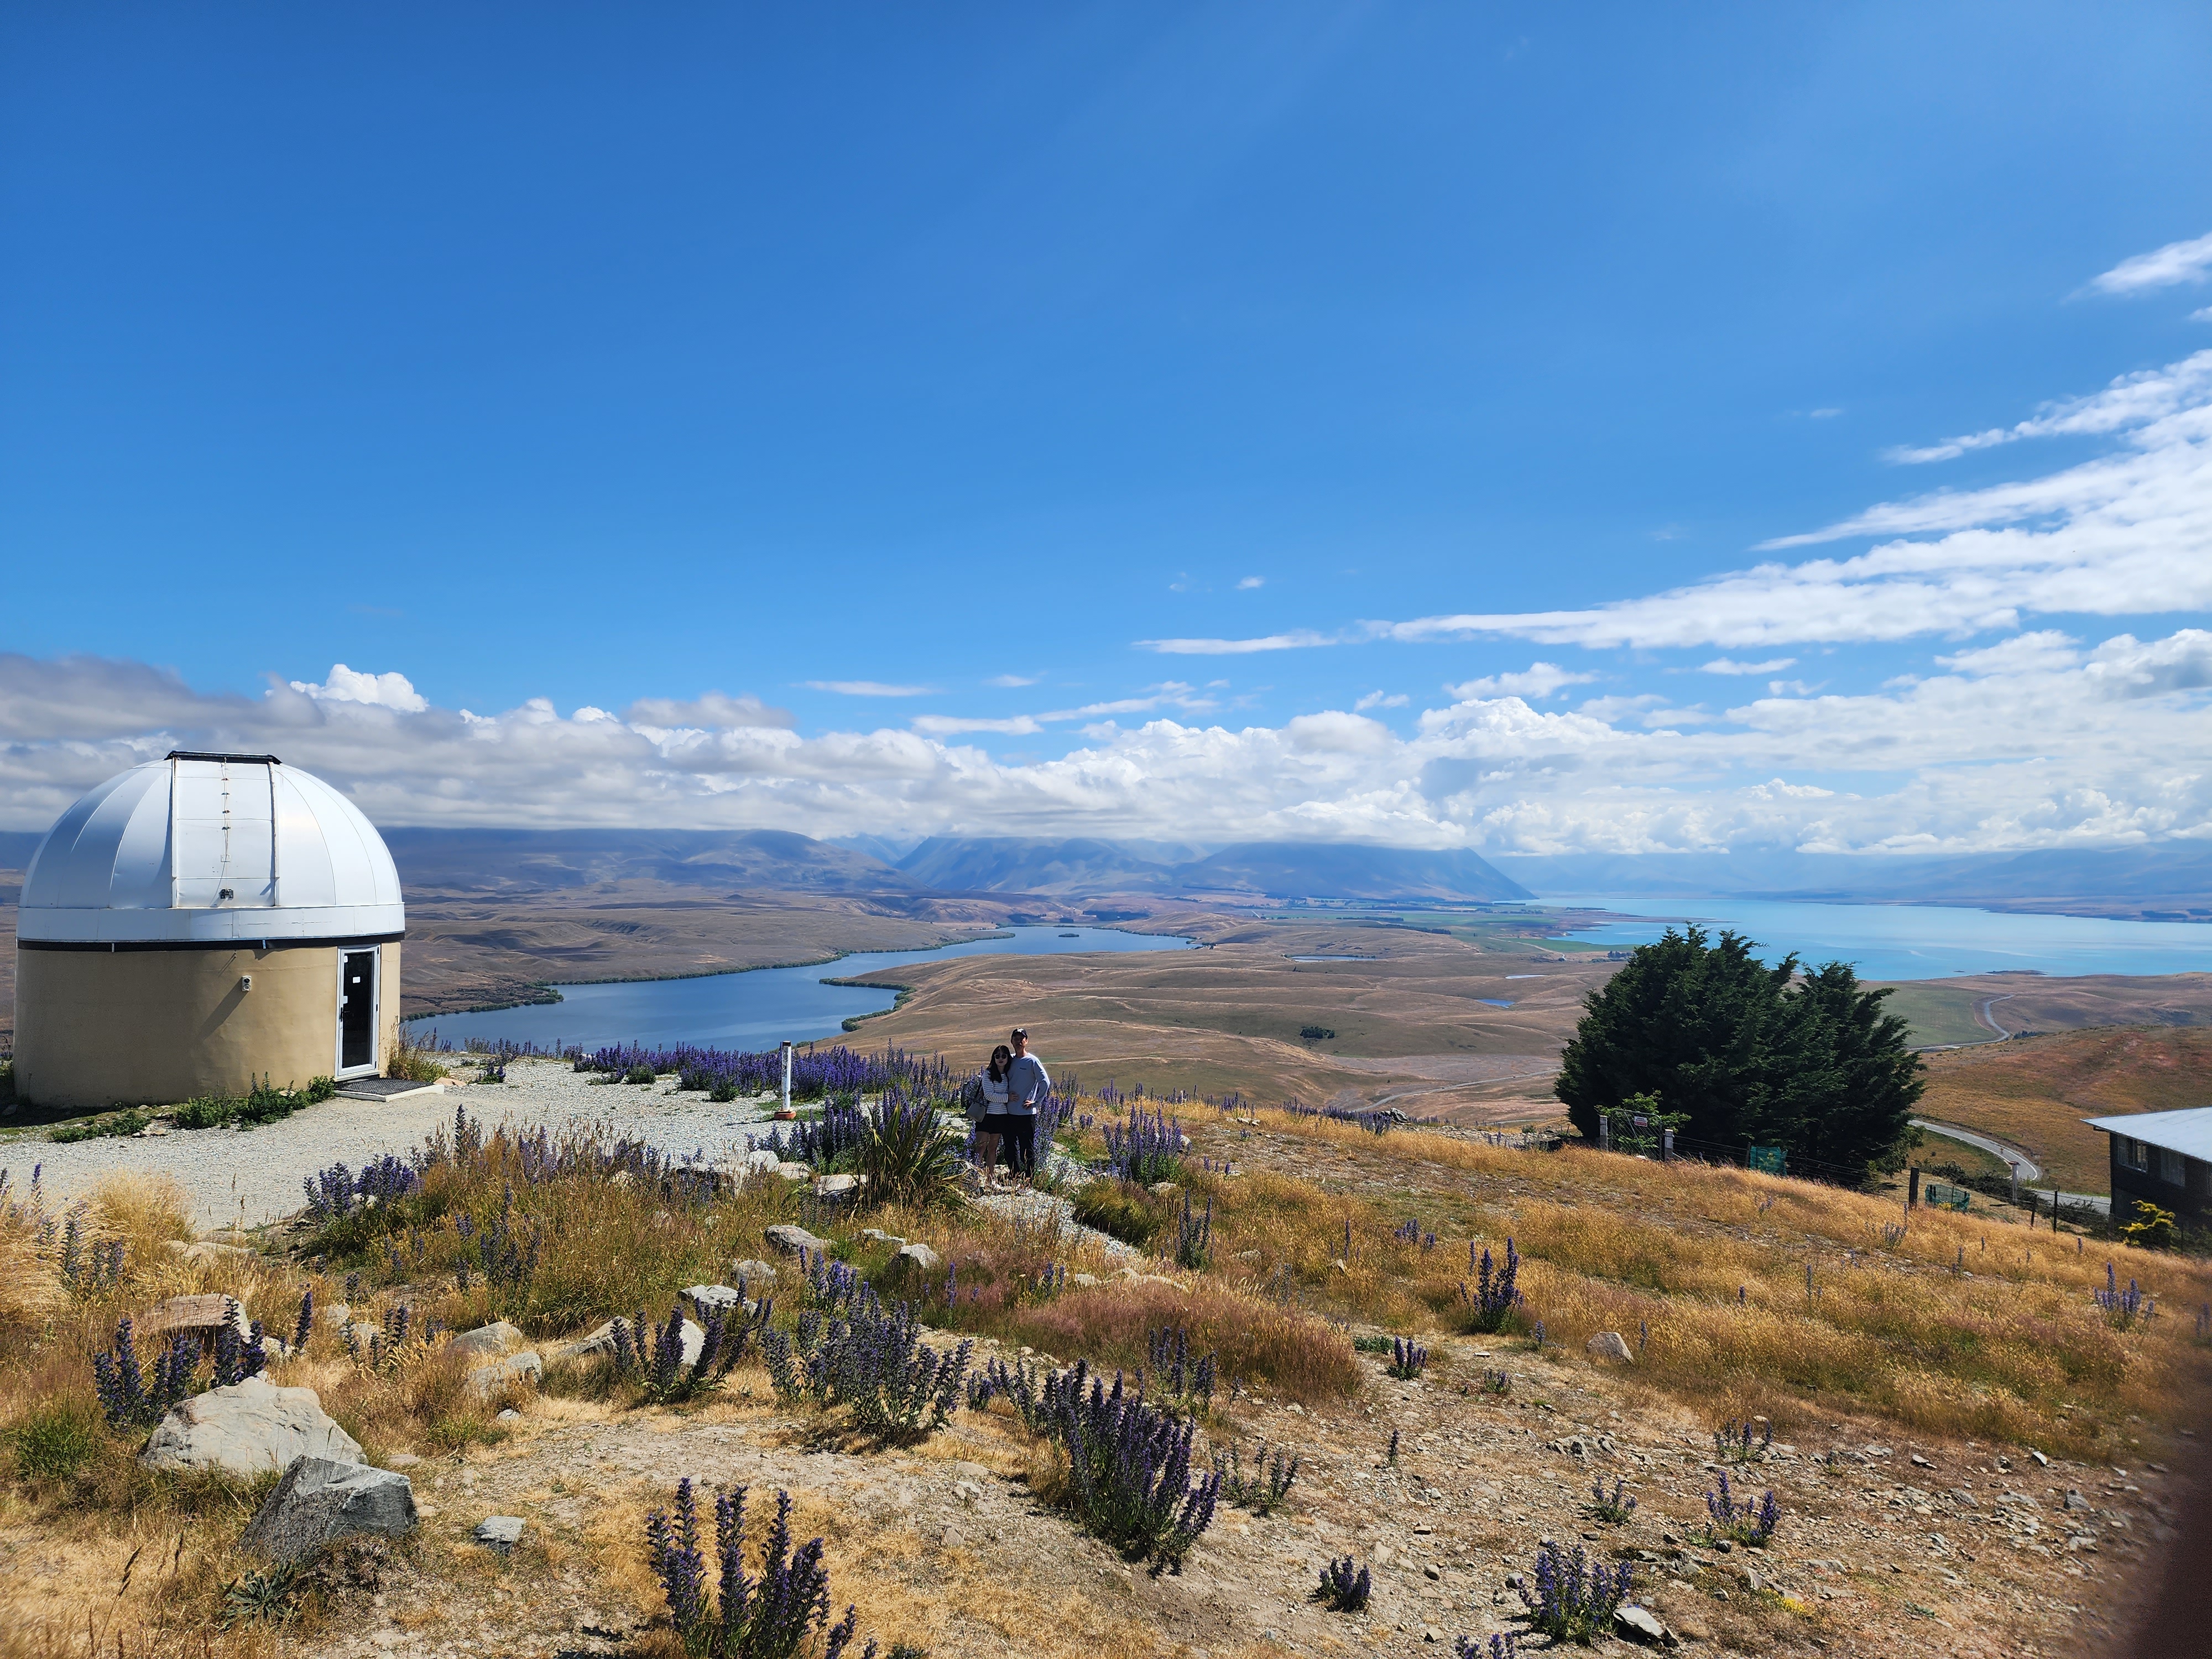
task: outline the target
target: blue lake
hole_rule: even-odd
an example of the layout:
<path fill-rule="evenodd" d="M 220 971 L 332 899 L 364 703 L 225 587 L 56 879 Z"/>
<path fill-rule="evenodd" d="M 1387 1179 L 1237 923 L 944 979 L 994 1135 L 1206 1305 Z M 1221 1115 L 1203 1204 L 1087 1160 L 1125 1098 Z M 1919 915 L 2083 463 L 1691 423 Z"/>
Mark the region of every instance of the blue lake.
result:
<path fill-rule="evenodd" d="M 1610 895 L 1545 896 L 1544 903 L 1586 906 L 1640 918 L 1572 930 L 1572 937 L 1607 949 L 1626 949 L 1657 940 L 1668 927 L 1693 919 L 1714 933 L 1729 928 L 1760 943 L 1762 957 L 1771 962 L 1792 951 L 1808 965 L 1838 960 L 1852 963 L 1862 977 L 1880 980 L 1921 980 L 2001 970 L 2034 970 L 2054 975 L 2149 975 L 2212 970 L 2212 925 L 2019 914 L 1933 906 L 1829 904 L 1721 898 L 1684 900 Z"/>
<path fill-rule="evenodd" d="M 1002 934 L 930 950 L 854 953 L 829 963 L 672 980 L 562 986 L 562 1002 L 478 1013 L 427 1017 L 414 1026 L 459 1043 L 471 1038 L 592 1048 L 635 1042 L 651 1047 L 687 1042 L 745 1051 L 841 1036 L 845 1018 L 890 1010 L 896 994 L 890 990 L 825 984 L 824 978 L 846 978 L 909 963 L 977 955 L 1148 952 L 1190 949 L 1189 939 L 1110 929 L 1025 926 L 1006 928 Z"/>

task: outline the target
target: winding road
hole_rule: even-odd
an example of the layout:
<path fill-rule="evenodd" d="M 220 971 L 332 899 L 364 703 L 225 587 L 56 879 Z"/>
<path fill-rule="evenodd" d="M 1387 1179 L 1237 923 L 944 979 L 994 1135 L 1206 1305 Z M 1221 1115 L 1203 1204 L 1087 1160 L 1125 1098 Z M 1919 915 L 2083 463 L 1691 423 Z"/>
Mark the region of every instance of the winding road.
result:
<path fill-rule="evenodd" d="M 1913 1118 L 1911 1123 L 1924 1131 L 1966 1144 L 2001 1158 L 2016 1172 L 2021 1184 L 2027 1187 L 2039 1179 L 2044 1171 L 2025 1151 L 1969 1128 L 1931 1120 Z M 2101 1213 L 2109 1213 L 2110 1200 L 2107 1195 L 2060 1193 L 2060 1202 L 2067 1206 L 2087 1206 Z M 1989 1019 L 1984 1004 L 1982 1018 Z"/>

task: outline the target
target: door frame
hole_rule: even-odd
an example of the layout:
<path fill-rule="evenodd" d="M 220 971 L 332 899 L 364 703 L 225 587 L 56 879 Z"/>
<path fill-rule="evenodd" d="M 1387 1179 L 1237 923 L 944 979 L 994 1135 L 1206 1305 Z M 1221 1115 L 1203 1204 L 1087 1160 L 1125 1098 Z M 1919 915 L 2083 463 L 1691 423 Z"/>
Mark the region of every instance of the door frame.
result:
<path fill-rule="evenodd" d="M 337 952 L 336 998 L 334 1007 L 334 1042 L 332 1077 L 334 1080 L 378 1075 L 381 1069 L 376 1045 L 380 1029 L 380 1004 L 382 984 L 380 945 L 340 947 Z M 353 954 L 368 955 L 372 960 L 369 1024 L 371 1058 L 368 1063 L 349 1067 L 344 1066 L 344 1006 L 346 1000 L 346 958 Z"/>

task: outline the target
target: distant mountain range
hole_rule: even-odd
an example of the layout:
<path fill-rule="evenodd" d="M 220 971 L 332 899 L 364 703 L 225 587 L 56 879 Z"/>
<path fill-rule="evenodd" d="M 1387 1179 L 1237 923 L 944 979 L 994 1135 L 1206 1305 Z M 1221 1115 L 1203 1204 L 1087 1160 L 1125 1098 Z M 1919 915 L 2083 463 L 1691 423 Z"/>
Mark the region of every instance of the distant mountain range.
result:
<path fill-rule="evenodd" d="M 1499 855 L 1408 850 L 1357 843 L 1249 842 L 1208 848 L 1196 844 L 1087 838 L 933 837 L 919 842 L 852 836 L 834 842 L 785 831 L 393 829 L 385 836 L 410 887 L 511 895 L 636 880 L 718 890 L 873 894 L 964 893 L 1369 899 L 1384 902 L 1512 900 L 1613 895 L 1644 897 L 1752 896 L 1838 902 L 1938 902 L 2124 915 L 2212 916 L 2212 847 L 2193 843 L 1967 856 L 1899 857 L 1759 851 L 1732 854 Z M 25 870 L 42 836 L 37 832 L 0 832 L 0 871 Z"/>
<path fill-rule="evenodd" d="M 1498 867 L 1540 896 L 1765 896 L 1816 901 L 2049 904 L 2070 898 L 2113 903 L 2166 902 L 2185 908 L 2212 898 L 2212 848 L 2186 842 L 2128 848 L 2047 849 L 2015 854 L 1924 857 L 1800 854 L 1784 851 L 1698 854 L 1498 856 Z"/>
<path fill-rule="evenodd" d="M 690 887 L 838 893 L 915 890 L 916 884 L 878 859 L 792 832 L 611 830 L 555 830 L 395 828 L 383 832 L 405 885 L 495 894 L 557 890 L 628 880 L 647 880 Z"/>

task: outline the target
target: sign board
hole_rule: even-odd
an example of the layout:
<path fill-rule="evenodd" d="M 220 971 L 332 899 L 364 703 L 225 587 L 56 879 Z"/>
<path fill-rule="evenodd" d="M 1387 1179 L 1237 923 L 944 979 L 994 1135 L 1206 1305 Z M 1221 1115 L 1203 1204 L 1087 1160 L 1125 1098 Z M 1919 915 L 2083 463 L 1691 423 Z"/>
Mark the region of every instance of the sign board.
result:
<path fill-rule="evenodd" d="M 1948 1184 L 1930 1182 L 1923 1188 L 1923 1201 L 1929 1206 L 1945 1207 L 1961 1212 L 1970 1208 L 1970 1194 L 1966 1189 Z"/>
<path fill-rule="evenodd" d="M 1787 1152 L 1785 1148 L 1752 1146 L 1747 1147 L 1746 1167 L 1753 1170 L 1781 1176 L 1786 1174 Z"/>

